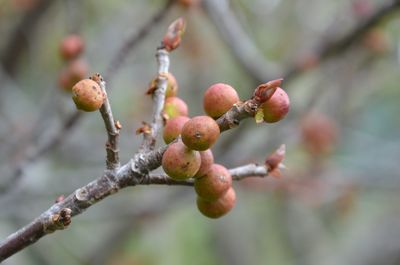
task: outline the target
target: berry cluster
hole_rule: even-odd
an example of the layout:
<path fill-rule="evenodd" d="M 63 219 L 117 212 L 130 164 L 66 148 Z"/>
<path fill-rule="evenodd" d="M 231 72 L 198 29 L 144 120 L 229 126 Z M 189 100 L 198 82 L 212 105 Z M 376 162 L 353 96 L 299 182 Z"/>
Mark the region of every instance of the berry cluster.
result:
<path fill-rule="evenodd" d="M 203 106 L 207 116 L 196 116 L 192 118 L 188 118 L 188 108 L 185 102 L 176 96 L 178 87 L 175 79 L 170 72 L 167 76 L 168 84 L 164 109 L 165 126 L 163 132 L 164 143 L 170 144 L 162 158 L 162 167 L 169 177 L 177 181 L 193 178 L 194 186 L 197 196 L 197 207 L 202 214 L 211 218 L 218 218 L 229 212 L 235 206 L 236 196 L 232 184 L 232 176 L 224 166 L 214 163 L 213 153 L 210 149 L 220 136 L 220 129 L 216 120 L 222 116 L 236 104 L 240 102 L 239 96 L 234 88 L 226 84 L 218 83 L 211 86 L 204 92 Z M 266 122 L 276 122 L 282 119 L 287 113 L 289 109 L 289 100 L 287 95 L 279 86 L 273 95 L 268 95 L 268 100 L 259 105 Z M 153 87 L 156 81 L 152 81 L 149 91 L 153 91 Z M 257 96 L 263 96 L 260 88 Z"/>
<path fill-rule="evenodd" d="M 66 66 L 61 70 L 58 81 L 61 88 L 68 92 L 70 92 L 73 85 L 88 75 L 88 65 L 81 57 L 85 47 L 84 41 L 79 35 L 75 34 L 71 34 L 64 37 L 61 41 L 59 51 L 60 57 L 66 62 Z"/>

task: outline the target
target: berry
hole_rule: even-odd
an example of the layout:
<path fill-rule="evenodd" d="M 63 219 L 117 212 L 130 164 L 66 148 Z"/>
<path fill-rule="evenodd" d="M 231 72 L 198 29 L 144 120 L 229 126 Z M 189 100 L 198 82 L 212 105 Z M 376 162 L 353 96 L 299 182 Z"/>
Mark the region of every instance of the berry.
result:
<path fill-rule="evenodd" d="M 192 6 L 196 6 L 200 4 L 201 0 L 178 0 L 178 4 L 180 4 L 182 6 L 187 8 Z"/>
<path fill-rule="evenodd" d="M 69 63 L 67 67 L 63 69 L 60 73 L 59 80 L 59 85 L 66 91 L 70 92 L 74 84 L 83 79 L 87 76 L 88 71 L 88 67 L 84 60 L 74 60 Z"/>
<path fill-rule="evenodd" d="M 231 187 L 232 182 L 232 178 L 229 172 L 226 168 L 221 165 L 217 164 L 213 164 L 210 168 L 206 174 L 199 178 L 196 178 L 194 184 L 195 190 L 198 196 L 205 200 L 210 201 L 214 201 L 223 196 L 226 191 Z"/>
<path fill-rule="evenodd" d="M 84 43 L 82 39 L 79 35 L 73 34 L 67 36 L 61 41 L 60 48 L 60 53 L 62 58 L 66 60 L 74 59 L 82 53 L 84 49 Z"/>
<path fill-rule="evenodd" d="M 191 119 L 185 116 L 179 116 L 168 120 L 163 130 L 163 138 L 166 144 L 170 143 L 178 137 L 181 133 L 183 127 L 186 122 L 190 120 Z"/>
<path fill-rule="evenodd" d="M 185 145 L 194 150 L 203 151 L 209 149 L 216 141 L 220 134 L 220 130 L 218 124 L 211 118 L 207 116 L 196 116 L 185 123 L 184 127 L 183 125 L 181 136 L 182 136 L 182 140 L 185 144 Z"/>
<path fill-rule="evenodd" d="M 195 175 L 194 177 L 201 177 L 205 175 L 214 163 L 214 158 L 211 149 L 208 149 L 204 151 L 200 151 L 201 163 L 200 169 L 198 171 Z"/>
<path fill-rule="evenodd" d="M 208 115 L 215 119 L 218 118 L 228 111 L 233 105 L 239 101 L 239 96 L 234 88 L 226 84 L 221 83 L 217 83 L 209 87 L 205 92 L 203 102 L 204 109 L 207 114 Z"/>
<path fill-rule="evenodd" d="M 165 97 L 175 97 L 177 94 L 178 88 L 178 84 L 176 79 L 172 74 L 168 72 L 165 76 L 167 79 L 167 86 L 165 94 Z M 154 93 L 154 92 L 157 87 L 157 77 L 150 82 L 148 92 L 147 90 L 147 94 L 151 94 Z"/>
<path fill-rule="evenodd" d="M 84 79 L 75 84 L 72 89 L 72 98 L 75 103 L 77 108 L 81 110 L 89 112 L 97 110 L 101 107 L 104 101 L 105 96 L 102 90 L 98 84 L 94 81 L 90 79 Z"/>
<path fill-rule="evenodd" d="M 186 103 L 181 99 L 177 97 L 170 97 L 166 98 L 164 106 L 164 112 L 168 117 L 170 119 L 179 116 L 188 116 L 188 108 Z"/>
<path fill-rule="evenodd" d="M 200 212 L 207 217 L 216 219 L 217 218 L 221 217 L 230 211 L 235 205 L 236 199 L 236 195 L 234 190 L 231 186 L 228 190 L 224 195 L 217 200 L 212 202 L 208 201 L 205 200 L 200 197 L 197 197 L 197 206 Z"/>
<path fill-rule="evenodd" d="M 285 117 L 289 110 L 290 102 L 287 93 L 281 88 L 279 86 L 271 98 L 259 106 L 263 109 L 264 121 L 268 123 L 272 123 L 277 122 L 281 120 Z"/>
<path fill-rule="evenodd" d="M 199 169 L 200 168 L 201 160 L 199 152 L 192 150 L 188 148 L 180 141 L 179 141 L 170 145 L 165 152 L 162 158 L 162 166 L 167 175 L 176 180 L 182 180 L 187 179 L 194 176 Z"/>

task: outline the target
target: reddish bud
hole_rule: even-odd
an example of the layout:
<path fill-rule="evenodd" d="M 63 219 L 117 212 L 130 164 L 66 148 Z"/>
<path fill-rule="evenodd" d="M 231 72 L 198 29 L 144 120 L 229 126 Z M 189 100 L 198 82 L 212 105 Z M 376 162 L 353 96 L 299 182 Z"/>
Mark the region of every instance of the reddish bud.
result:
<path fill-rule="evenodd" d="M 270 99 L 273 95 L 277 89 L 281 84 L 283 79 L 276 79 L 263 84 L 259 85 L 256 89 L 253 96 L 254 100 L 255 100 L 261 104 Z"/>
<path fill-rule="evenodd" d="M 142 127 L 141 127 L 137 129 L 136 130 L 136 135 L 143 134 L 150 134 L 151 132 L 151 126 L 147 123 L 143 121 L 142 123 Z"/>
<path fill-rule="evenodd" d="M 275 177 L 280 177 L 280 167 L 282 164 L 280 163 L 284 160 L 285 156 L 286 148 L 284 144 L 281 145 L 281 146 L 266 158 L 265 165 L 267 167 L 269 175 L 271 175 Z"/>
<path fill-rule="evenodd" d="M 163 42 L 162 40 L 164 46 L 167 51 L 171 51 L 175 49 L 179 46 L 181 42 L 181 38 L 184 33 L 186 25 L 185 20 L 182 18 L 178 18 L 178 19 L 171 23 L 166 33 L 163 38 Z"/>

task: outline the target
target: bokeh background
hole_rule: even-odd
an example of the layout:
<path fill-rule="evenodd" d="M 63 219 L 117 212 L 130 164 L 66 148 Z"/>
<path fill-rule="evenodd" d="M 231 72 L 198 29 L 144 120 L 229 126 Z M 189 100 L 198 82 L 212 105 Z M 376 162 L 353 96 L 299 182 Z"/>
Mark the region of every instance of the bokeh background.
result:
<path fill-rule="evenodd" d="M 94 206 L 75 218 L 68 229 L 46 237 L 7 260 L 3 264 L 106 264 L 110 265 L 193 264 L 239 264 L 322 265 L 349 264 L 353 265 L 400 264 L 400 140 L 399 68 L 400 60 L 400 0 L 340 0 L 332 1 L 310 0 L 202 0 L 187 7 L 179 1 L 155 0 L 147 1 L 107 0 L 0 0 L 0 239 L 4 238 L 33 219 L 50 206 L 60 194 L 67 195 L 100 175 L 104 168 L 104 146 L 106 135 L 99 113 L 86 113 L 70 126 L 62 127 L 75 111 L 69 93 L 59 86 L 59 74 L 67 65 L 59 56 L 60 41 L 70 33 L 79 34 L 85 41 L 86 48 L 81 60 L 87 63 L 90 72 L 106 73 L 114 115 L 122 124 L 120 157 L 123 162 L 129 161 L 142 139 L 134 131 L 151 116 L 151 99 L 143 94 L 156 72 L 155 51 L 169 23 L 181 15 L 187 20 L 187 30 L 180 48 L 171 54 L 171 71 L 179 81 L 179 96 L 187 102 L 192 116 L 202 114 L 202 94 L 212 83 L 225 82 L 236 88 L 242 99 L 250 98 L 257 84 L 284 76 L 283 87 L 291 98 L 291 111 L 284 121 L 274 124 L 257 124 L 251 119 L 244 121 L 240 127 L 225 133 L 213 149 L 216 161 L 229 168 L 252 162 L 263 163 L 265 157 L 283 143 L 287 146 L 283 178 L 250 179 L 234 184 L 237 194 L 237 206 L 225 217 L 214 221 L 203 217 L 196 208 L 194 191 L 191 187 L 143 186 L 125 189 Z M 113 64 L 113 60 L 127 40 L 142 31 L 142 37 Z M 55 144 L 47 145 L 59 135 Z"/>

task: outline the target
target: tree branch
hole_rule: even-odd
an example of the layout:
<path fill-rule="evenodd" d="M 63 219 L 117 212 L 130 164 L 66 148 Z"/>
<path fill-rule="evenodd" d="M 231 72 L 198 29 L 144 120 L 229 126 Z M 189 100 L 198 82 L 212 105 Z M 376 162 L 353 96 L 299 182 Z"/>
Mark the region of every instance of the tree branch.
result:
<path fill-rule="evenodd" d="M 162 125 L 162 111 L 164 106 L 166 89 L 167 89 L 167 79 L 165 75 L 169 72 L 169 52 L 162 47 L 157 49 L 156 57 L 158 66 L 157 86 L 155 90 L 152 95 L 153 99 L 153 119 L 150 125 L 150 132 L 144 132 L 144 136 L 142 145 L 141 149 L 146 150 L 151 150 L 155 147 L 156 138 L 160 129 Z"/>
<path fill-rule="evenodd" d="M 119 149 L 118 145 L 119 135 L 119 130 L 121 126 L 119 122 L 115 123 L 113 116 L 110 103 L 107 94 L 106 87 L 106 83 L 98 73 L 95 77 L 92 77 L 100 86 L 105 96 L 105 99 L 103 104 L 99 110 L 104 121 L 105 127 L 107 132 L 108 138 L 106 145 L 106 151 L 107 155 L 106 160 L 107 169 L 111 170 L 115 170 L 119 168 L 120 164 L 119 159 Z"/>
<path fill-rule="evenodd" d="M 258 83 L 262 83 L 274 76 L 282 76 L 287 82 L 310 68 L 304 68 L 301 64 L 294 65 L 285 70 L 265 60 L 262 54 L 240 24 L 234 13 L 229 8 L 229 1 L 225 0 L 216 1 L 210 0 L 203 0 L 204 7 L 223 39 L 234 55 L 245 69 Z M 350 31 L 342 37 L 334 41 L 326 43 L 322 42 L 318 45 L 316 51 L 312 53 L 317 60 L 321 62 L 345 52 L 349 48 L 356 42 L 359 41 L 366 32 L 392 13 L 397 12 L 400 7 L 400 0 L 392 0 L 377 9 L 371 16 L 359 22 L 354 29 Z"/>
<path fill-rule="evenodd" d="M 33 163 L 45 154 L 60 144 L 66 137 L 69 133 L 79 122 L 83 116 L 81 112 L 75 111 L 68 115 L 61 123 L 59 130 L 51 138 L 46 141 L 38 140 L 44 143 L 33 149 L 34 151 L 26 155 L 16 167 L 11 176 L 9 181 L 1 186 L 0 189 L 1 196 L 5 195 L 8 190 L 9 190 L 19 182 L 27 166 Z M 150 32 L 166 15 L 172 6 L 173 0 L 167 0 L 166 5 L 150 18 L 139 31 L 131 36 L 116 53 L 112 59 L 104 75 L 109 82 L 113 78 L 115 73 L 120 69 L 127 54 L 133 50 Z M 44 2 L 52 2 L 47 0 Z"/>

